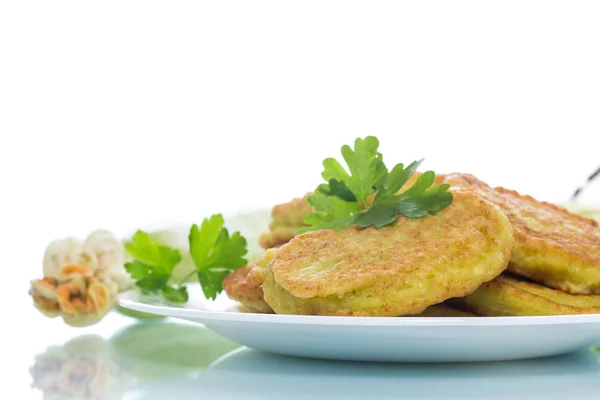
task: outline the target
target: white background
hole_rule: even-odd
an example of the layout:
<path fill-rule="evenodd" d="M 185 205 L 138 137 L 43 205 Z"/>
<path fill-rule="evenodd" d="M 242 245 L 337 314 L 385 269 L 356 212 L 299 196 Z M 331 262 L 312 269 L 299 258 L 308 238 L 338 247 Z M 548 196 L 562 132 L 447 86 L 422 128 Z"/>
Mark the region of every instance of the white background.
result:
<path fill-rule="evenodd" d="M 33 311 L 27 293 L 29 279 L 41 276 L 41 257 L 47 241 L 67 235 L 83 235 L 95 228 L 109 228 L 121 235 L 150 223 L 190 223 L 216 211 L 226 212 L 280 202 L 305 193 L 319 183 L 322 158 L 339 155 L 339 147 L 359 136 L 376 135 L 381 139 L 381 149 L 388 164 L 426 158 L 424 168 L 445 172 L 470 172 L 492 184 L 513 188 L 546 200 L 561 202 L 600 164 L 600 3 L 592 1 L 441 1 L 395 2 L 315 1 L 91 1 L 5 1 L 0 4 L 0 225 L 2 260 L 2 304 L 10 316 L 18 311 L 20 327 L 2 335 L 49 331 L 61 321 L 48 321 Z M 27 375 L 15 381 L 27 385 Z"/>

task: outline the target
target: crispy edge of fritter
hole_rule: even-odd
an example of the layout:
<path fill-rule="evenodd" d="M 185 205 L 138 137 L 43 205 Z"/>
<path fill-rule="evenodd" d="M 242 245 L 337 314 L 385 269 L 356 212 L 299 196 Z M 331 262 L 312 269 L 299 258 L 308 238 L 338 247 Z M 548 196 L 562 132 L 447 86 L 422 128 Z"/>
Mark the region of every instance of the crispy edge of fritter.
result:
<path fill-rule="evenodd" d="M 267 268 L 272 259 L 274 255 L 278 250 L 277 248 L 270 248 L 255 262 L 255 266 L 251 269 L 247 275 L 246 280 L 246 284 L 251 288 L 262 288 L 265 281 Z"/>
<path fill-rule="evenodd" d="M 241 303 L 251 311 L 262 313 L 273 313 L 272 309 L 264 300 L 262 285 L 255 287 L 249 286 L 247 282 L 248 275 L 252 269 L 256 267 L 257 262 L 253 262 L 232 272 L 225 277 L 223 281 L 222 286 L 229 298 L 230 298 Z"/>
<path fill-rule="evenodd" d="M 583 215 L 570 212 L 566 208 L 550 203 L 537 200 L 531 196 L 500 187 L 493 188 L 470 174 L 448 174 L 445 181 L 453 185 L 475 188 L 481 191 L 493 202 L 499 205 L 515 229 L 516 244 L 511 262 L 508 267 L 509 271 L 556 289 L 575 294 L 589 294 L 600 293 L 600 230 L 598 221 Z M 572 231 L 560 230 L 560 226 L 569 226 Z"/>
<path fill-rule="evenodd" d="M 471 295 L 460 298 L 455 298 L 448 301 L 449 304 L 472 312 L 481 316 L 540 316 L 600 313 L 600 295 L 580 295 L 567 293 L 524 280 L 508 273 L 504 273 L 495 279 L 482 285 Z"/>
<path fill-rule="evenodd" d="M 481 240 L 489 257 L 484 260 L 472 253 L 474 260 L 462 260 L 475 271 L 469 279 L 456 275 L 464 272 L 464 268 L 449 269 L 443 271 L 454 271 L 448 276 L 444 276 L 443 283 L 433 281 L 441 274 L 429 272 L 430 285 L 410 284 L 404 288 L 397 286 L 402 277 L 389 275 L 392 265 L 388 261 L 373 273 L 347 267 L 351 264 L 363 265 L 354 250 L 349 249 L 345 252 L 340 241 L 323 240 L 322 235 L 340 236 L 339 232 L 325 230 L 306 233 L 295 238 L 276 252 L 269 266 L 263 287 L 266 301 L 277 313 L 294 314 L 356 316 L 394 316 L 419 314 L 429 306 L 453 297 L 466 295 L 475 291 L 480 284 L 496 277 L 505 269 L 510 257 L 514 240 L 512 227 L 500 209 L 479 193 L 470 189 L 454 189 L 455 199 L 454 204 L 458 213 L 465 209 L 471 210 L 479 208 L 478 214 L 472 214 L 475 219 L 483 218 L 487 221 L 480 227 L 481 222 L 471 226 L 488 236 L 494 234 L 493 240 Z M 321 257 L 310 247 L 311 242 L 328 255 L 330 251 L 341 251 L 350 257 L 340 271 L 342 278 L 319 272 L 319 279 L 308 278 L 293 267 L 299 263 L 309 265 L 313 257 Z M 285 279 L 286 287 L 282 286 L 276 272 L 286 274 L 285 270 L 294 274 Z M 470 246 L 475 245 L 471 236 L 468 241 Z M 456 218 L 454 220 L 464 224 L 464 219 Z M 403 271 L 400 265 L 396 265 L 395 270 Z M 448 230 L 448 221 L 444 220 L 444 227 Z M 347 233 L 358 229 L 349 227 Z M 461 204 L 455 200 L 464 197 Z M 452 259 L 452 254 L 447 254 L 448 258 Z M 452 205 L 441 212 L 451 209 Z M 368 227 L 363 232 L 370 232 Z M 492 263 L 498 267 L 491 268 Z M 375 232 L 383 233 L 383 229 Z"/>

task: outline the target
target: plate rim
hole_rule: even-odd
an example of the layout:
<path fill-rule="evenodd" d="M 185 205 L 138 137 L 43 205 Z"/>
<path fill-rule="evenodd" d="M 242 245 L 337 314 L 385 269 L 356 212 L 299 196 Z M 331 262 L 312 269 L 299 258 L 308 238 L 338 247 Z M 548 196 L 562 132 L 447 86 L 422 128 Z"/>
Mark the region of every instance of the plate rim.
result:
<path fill-rule="evenodd" d="M 499 326 L 508 327 L 531 326 L 587 324 L 600 324 L 600 314 L 584 314 L 543 316 L 479 317 L 363 317 L 269 314 L 245 312 L 219 311 L 177 307 L 166 304 L 154 304 L 128 298 L 132 296 L 139 296 L 138 292 L 134 289 L 118 295 L 118 304 L 125 308 L 157 315 L 196 320 L 239 322 L 274 324 L 293 324 L 309 326 L 326 326 L 401 327 L 482 327 Z"/>

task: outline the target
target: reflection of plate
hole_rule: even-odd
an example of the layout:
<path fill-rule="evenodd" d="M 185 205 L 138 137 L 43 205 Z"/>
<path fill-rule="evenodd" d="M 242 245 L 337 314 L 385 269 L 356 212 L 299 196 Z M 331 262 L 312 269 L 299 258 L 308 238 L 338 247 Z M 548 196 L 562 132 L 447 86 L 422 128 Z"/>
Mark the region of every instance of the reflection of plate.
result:
<path fill-rule="evenodd" d="M 557 355 L 583 349 L 600 342 L 600 314 L 563 316 L 531 317 L 418 318 L 412 317 L 385 318 L 365 317 L 328 317 L 242 313 L 236 310 L 235 303 L 223 296 L 211 303 L 201 297 L 201 289 L 196 283 L 189 287 L 190 302 L 182 307 L 163 303 L 160 298 L 145 298 L 134 291 L 123 294 L 120 299 L 120 306 L 139 311 L 180 318 L 201 323 L 225 337 L 252 348 L 293 356 L 345 360 L 439 362 L 508 360 Z"/>
<path fill-rule="evenodd" d="M 600 360 L 598 354 L 589 352 L 532 360 L 491 363 L 433 364 L 424 365 L 380 363 L 354 363 L 303 359 L 272 355 L 247 349 L 241 349 L 228 354 L 194 377 L 150 383 L 137 391 L 137 397 L 150 400 L 167 398 L 194 399 L 201 393 L 203 398 L 220 398 L 262 399 L 267 398 L 304 399 L 413 399 L 507 399 L 550 400 L 555 399 L 586 398 L 597 391 L 597 381 L 600 374 Z"/>

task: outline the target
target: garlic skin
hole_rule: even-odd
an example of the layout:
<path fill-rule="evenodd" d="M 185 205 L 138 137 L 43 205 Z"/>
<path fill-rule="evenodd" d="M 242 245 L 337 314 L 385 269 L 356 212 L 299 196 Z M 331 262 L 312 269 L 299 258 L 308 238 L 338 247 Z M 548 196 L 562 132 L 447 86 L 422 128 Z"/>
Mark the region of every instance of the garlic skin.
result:
<path fill-rule="evenodd" d="M 45 252 L 43 264 L 44 278 L 32 281 L 30 293 L 38 310 L 48 317 L 61 316 L 68 325 L 79 327 L 88 326 L 98 322 L 115 306 L 118 293 L 128 289 L 133 283 L 124 266 L 125 255 L 122 242 L 107 230 L 98 230 L 93 232 L 82 242 L 74 238 L 67 238 L 50 243 Z"/>
<path fill-rule="evenodd" d="M 122 243 L 110 232 L 103 230 L 98 230 L 91 233 L 86 239 L 82 246 L 81 252 L 82 256 L 90 256 L 93 260 L 94 266 L 93 271 L 98 270 L 104 271 L 122 267 L 124 263 L 124 252 Z"/>
<path fill-rule="evenodd" d="M 93 263 L 93 270 L 96 277 L 103 280 L 109 280 L 116 284 L 119 292 L 130 289 L 134 282 L 123 266 L 126 262 L 125 255 L 125 250 L 122 242 L 111 233 L 105 230 L 98 230 L 91 233 L 82 245 L 82 257 L 89 257 Z"/>
<path fill-rule="evenodd" d="M 58 240 L 51 242 L 47 247 L 44 255 L 43 266 L 43 273 L 44 277 L 58 278 L 59 269 L 64 265 L 75 264 L 79 262 L 80 255 L 82 250 L 82 242 L 74 238 L 65 238 L 67 239 Z"/>

